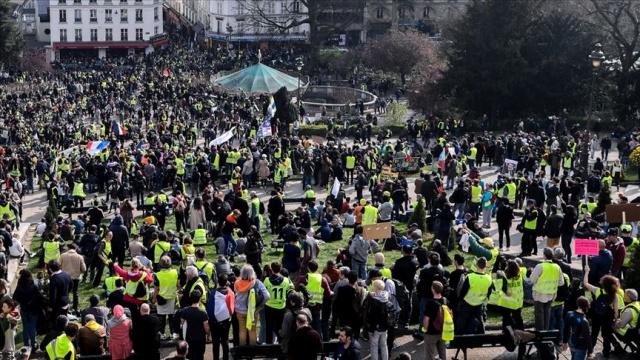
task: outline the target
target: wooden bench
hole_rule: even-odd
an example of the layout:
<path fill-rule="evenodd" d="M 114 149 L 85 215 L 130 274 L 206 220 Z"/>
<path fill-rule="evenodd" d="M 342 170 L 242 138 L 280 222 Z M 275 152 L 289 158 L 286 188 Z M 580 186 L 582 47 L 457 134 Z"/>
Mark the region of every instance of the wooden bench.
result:
<path fill-rule="evenodd" d="M 252 359 L 274 359 L 285 358 L 285 354 L 282 352 L 281 345 L 276 344 L 274 345 L 256 345 L 240 346 L 231 348 L 230 352 L 234 360 L 239 360 L 243 359 L 247 360 Z M 327 356 L 332 357 L 340 343 L 339 341 L 330 341 L 328 342 L 323 342 L 323 349 L 318 354 L 318 356 L 326 357 Z"/>
<path fill-rule="evenodd" d="M 532 340 L 526 341 L 522 341 L 517 346 L 509 332 L 496 334 L 455 335 L 454 339 L 448 344 L 448 348 L 457 350 L 453 360 L 458 360 L 460 351 L 463 353 L 463 359 L 467 360 L 467 350 L 473 348 L 504 347 L 511 352 L 518 348 L 518 360 L 524 360 L 527 347 L 536 346 L 547 344 L 552 346 L 556 339 L 558 334 L 558 330 L 550 330 L 546 331 L 531 331 L 535 336 Z"/>

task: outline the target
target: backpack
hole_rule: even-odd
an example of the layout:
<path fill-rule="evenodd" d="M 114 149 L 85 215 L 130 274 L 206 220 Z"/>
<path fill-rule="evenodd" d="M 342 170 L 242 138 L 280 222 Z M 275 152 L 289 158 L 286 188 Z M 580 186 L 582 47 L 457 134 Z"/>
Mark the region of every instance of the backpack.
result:
<path fill-rule="evenodd" d="M 218 322 L 222 322 L 230 318 L 231 316 L 229 309 L 226 303 L 226 300 L 229 295 L 228 294 L 224 294 L 220 291 L 216 289 L 217 290 L 212 290 L 210 294 L 213 299 L 209 301 L 209 305 L 213 303 L 213 309 L 208 309 L 213 316 L 209 318 L 214 318 Z M 230 289 L 226 291 L 231 291 Z"/>
<path fill-rule="evenodd" d="M 207 290 L 209 290 L 210 284 L 210 280 L 208 275 L 206 271 L 205 270 L 208 264 L 210 264 L 209 262 L 205 262 L 201 269 L 200 267 L 199 267 L 194 264 L 198 272 L 197 271 L 198 276 L 203 282 L 206 289 Z"/>
<path fill-rule="evenodd" d="M 433 329 L 437 332 L 441 333 L 443 329 L 444 321 L 444 310 L 442 305 L 440 305 L 438 311 L 438 312 L 433 320 Z"/>
<path fill-rule="evenodd" d="M 599 290 L 600 292 L 593 304 L 593 310 L 595 314 L 602 316 L 606 316 L 607 314 L 613 312 L 610 310 L 612 310 L 607 300 L 607 294 L 603 292 L 605 291 Z"/>
<path fill-rule="evenodd" d="M 183 213 L 185 211 L 186 207 L 186 203 L 185 199 L 180 199 L 176 205 L 175 210 L 175 212 L 179 213 Z"/>
<path fill-rule="evenodd" d="M 363 304 L 365 298 L 367 293 L 365 289 L 361 286 L 357 286 L 355 292 L 356 290 L 355 295 L 352 300 L 352 307 L 355 312 L 359 314 L 361 312 Z"/>
<path fill-rule="evenodd" d="M 537 207 L 536 206 L 536 210 L 538 214 L 536 226 L 536 233 L 539 235 L 543 235 L 544 233 L 545 226 L 547 217 L 543 210 L 541 208 Z"/>
<path fill-rule="evenodd" d="M 568 275 L 567 275 L 563 273 L 564 281 L 564 285 L 558 287 L 555 301 L 564 302 L 568 300 L 569 300 L 570 295 L 571 295 L 569 286 L 570 282 Z"/>
<path fill-rule="evenodd" d="M 387 280 L 391 280 L 394 284 L 396 293 L 395 298 L 401 308 L 403 309 L 410 299 L 409 298 L 409 292 L 408 290 L 402 281 L 395 279 L 391 278 Z"/>
<path fill-rule="evenodd" d="M 186 250 L 185 251 L 186 256 L 183 260 L 182 263 L 182 267 L 185 268 L 188 266 L 195 266 L 196 259 L 195 254 L 191 253 L 190 253 Z M 182 249 L 187 249 L 187 248 L 182 247 L 184 248 Z"/>
<path fill-rule="evenodd" d="M 387 329 L 392 329 L 396 327 L 397 323 L 397 313 L 395 309 L 395 307 L 392 301 L 387 301 L 383 306 L 383 322 L 382 324 L 386 326 Z"/>

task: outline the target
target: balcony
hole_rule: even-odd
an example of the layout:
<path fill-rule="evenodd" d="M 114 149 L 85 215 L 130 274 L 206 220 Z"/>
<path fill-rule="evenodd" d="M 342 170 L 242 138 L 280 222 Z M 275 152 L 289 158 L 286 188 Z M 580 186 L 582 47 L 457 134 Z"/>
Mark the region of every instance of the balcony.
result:
<path fill-rule="evenodd" d="M 82 19 L 80 18 L 75 18 L 74 21 L 76 23 L 82 23 Z"/>

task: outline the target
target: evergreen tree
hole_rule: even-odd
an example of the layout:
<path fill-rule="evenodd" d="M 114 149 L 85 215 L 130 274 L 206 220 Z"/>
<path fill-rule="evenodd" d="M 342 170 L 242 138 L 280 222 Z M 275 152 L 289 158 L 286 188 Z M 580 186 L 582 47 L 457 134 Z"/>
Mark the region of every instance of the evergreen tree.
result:
<path fill-rule="evenodd" d="M 597 201 L 597 206 L 593 212 L 592 217 L 593 218 L 605 212 L 606 206 L 612 203 L 610 190 L 611 188 L 609 184 L 610 183 L 606 183 L 601 186 Z"/>
<path fill-rule="evenodd" d="M 25 43 L 23 37 L 18 28 L 16 20 L 12 16 L 12 4 L 7 0 L 0 0 L 0 65 L 8 66 L 18 65 Z"/>
<path fill-rule="evenodd" d="M 417 204 L 409 220 L 409 224 L 416 223 L 418 227 L 423 233 L 427 230 L 426 217 L 426 211 L 425 204 L 423 200 L 417 202 Z"/>
<path fill-rule="evenodd" d="M 53 197 L 51 197 L 45 215 L 45 220 L 46 224 L 47 224 L 45 233 L 51 232 L 52 231 L 56 231 L 56 221 L 59 214 L 55 200 Z"/>
<path fill-rule="evenodd" d="M 625 289 L 630 288 L 637 289 L 635 290 L 640 291 L 640 251 L 637 251 L 639 247 L 635 247 L 631 256 L 631 261 L 629 267 L 626 271 L 624 275 L 624 279 L 623 284 Z"/>

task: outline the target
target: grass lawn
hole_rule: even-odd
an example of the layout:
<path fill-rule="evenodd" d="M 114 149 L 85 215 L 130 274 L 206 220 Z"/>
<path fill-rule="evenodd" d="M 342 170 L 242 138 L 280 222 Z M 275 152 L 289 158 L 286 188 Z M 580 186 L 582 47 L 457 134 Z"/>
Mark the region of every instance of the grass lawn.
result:
<path fill-rule="evenodd" d="M 338 249 L 346 247 L 349 239 L 353 233 L 353 229 L 343 228 L 345 240 L 322 244 L 319 256 L 319 263 L 322 269 L 328 260 L 335 259 L 338 253 Z M 100 295 L 104 298 L 102 288 L 93 288 L 90 283 L 81 283 L 79 290 L 79 309 L 89 306 L 89 299 L 91 295 L 96 294 Z M 281 262 L 282 253 L 278 251 L 273 251 L 269 246 L 276 237 L 268 233 L 263 235 L 267 250 L 263 255 L 263 264 L 268 264 L 274 261 Z M 388 251 L 383 253 L 385 254 L 385 265 L 389 268 L 401 255 L 400 251 Z M 533 321 L 533 307 L 525 306 L 522 311 L 522 315 L 525 322 Z M 502 319 L 501 315 L 494 311 L 489 310 L 487 323 L 501 323 Z M 215 248 L 214 244 L 205 245 L 208 260 L 212 261 L 216 261 Z M 29 261 L 28 268 L 35 274 L 40 270 L 38 267 L 38 259 L 34 257 Z M 166 230 L 175 230 L 175 217 L 169 217 L 166 222 Z M 32 242 L 32 249 L 36 250 L 41 248 L 42 242 L 41 238 L 35 237 Z M 18 349 L 22 344 L 21 326 L 15 339 Z M 406 224 L 399 223 L 395 225 L 397 230 L 401 232 L 406 232 Z M 433 234 L 427 232 L 424 238 L 428 241 L 433 239 Z M 373 256 L 370 256 L 368 266 L 371 267 L 374 265 Z M 474 257 L 467 254 L 463 254 L 470 262 Z M 456 250 L 450 254 L 451 258 L 460 251 Z M 454 270 L 453 265 L 446 268 L 450 271 Z M 124 266 L 129 266 L 128 260 Z M 111 220 L 104 220 L 108 223 Z M 103 277 L 108 276 L 104 273 Z"/>

